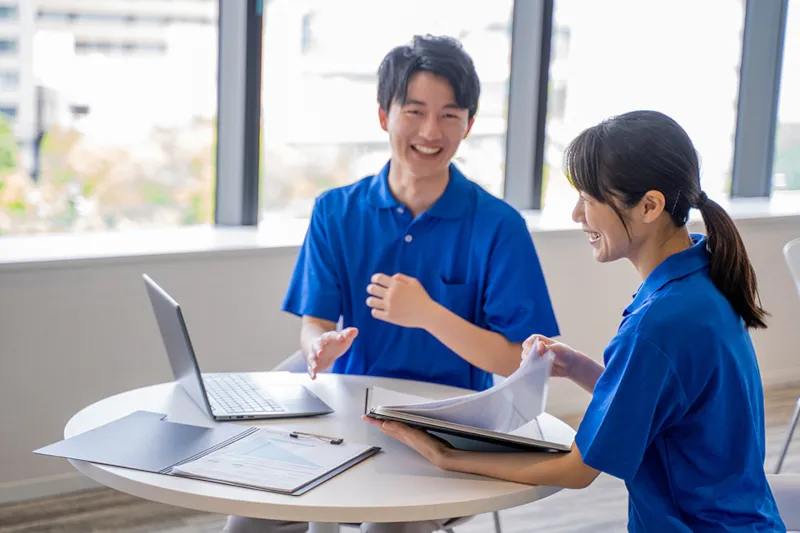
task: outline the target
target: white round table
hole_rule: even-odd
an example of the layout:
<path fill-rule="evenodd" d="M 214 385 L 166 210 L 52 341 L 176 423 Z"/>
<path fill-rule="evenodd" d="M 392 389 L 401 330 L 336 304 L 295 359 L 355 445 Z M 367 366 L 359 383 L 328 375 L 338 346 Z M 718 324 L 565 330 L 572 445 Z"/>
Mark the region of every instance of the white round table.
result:
<path fill-rule="evenodd" d="M 414 452 L 359 418 L 364 412 L 366 387 L 376 386 L 435 399 L 451 397 L 471 391 L 422 382 L 360 376 L 321 374 L 313 382 L 306 375 L 286 372 L 254 374 L 262 382 L 303 383 L 334 409 L 335 413 L 318 417 L 242 422 L 251 426 L 268 426 L 342 437 L 348 440 L 382 447 L 381 452 L 301 496 L 290 496 L 173 476 L 155 474 L 74 460 L 70 461 L 77 470 L 101 484 L 147 500 L 214 513 L 305 522 L 311 522 L 313 531 L 336 531 L 338 523 L 395 522 L 441 519 L 479 514 L 513 507 L 539 500 L 557 492 L 558 488 L 512 483 L 479 476 L 441 471 Z M 75 414 L 66 425 L 64 435 L 68 438 L 139 410 L 163 413 L 172 421 L 211 427 L 215 425 L 176 383 L 167 383 L 133 390 L 98 401 Z M 545 413 L 540 417 L 543 433 L 550 439 L 570 445 L 575 433 L 570 426 Z"/>

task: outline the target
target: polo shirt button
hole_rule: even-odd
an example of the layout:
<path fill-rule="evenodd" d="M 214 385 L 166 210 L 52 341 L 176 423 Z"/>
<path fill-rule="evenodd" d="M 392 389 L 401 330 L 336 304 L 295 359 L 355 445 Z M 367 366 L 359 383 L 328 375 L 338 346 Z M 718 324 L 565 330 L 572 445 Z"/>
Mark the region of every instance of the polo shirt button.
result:
<path fill-rule="evenodd" d="M 404 239 L 406 243 L 408 243 L 412 242 L 413 238 L 412 235 L 408 234 L 409 235 L 406 235 Z"/>
<path fill-rule="evenodd" d="M 397 212 L 401 214 L 403 214 L 405 210 L 404 209 L 401 205 L 400 207 L 397 207 Z"/>

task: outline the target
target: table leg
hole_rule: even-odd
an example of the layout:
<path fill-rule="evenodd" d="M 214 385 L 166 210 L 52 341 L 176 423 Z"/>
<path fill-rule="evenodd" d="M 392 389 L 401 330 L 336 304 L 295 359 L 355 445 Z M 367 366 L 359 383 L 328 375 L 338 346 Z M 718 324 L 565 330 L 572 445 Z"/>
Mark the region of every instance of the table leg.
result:
<path fill-rule="evenodd" d="M 340 528 L 339 524 L 334 522 L 330 523 L 326 522 L 310 522 L 308 533 L 339 533 Z"/>

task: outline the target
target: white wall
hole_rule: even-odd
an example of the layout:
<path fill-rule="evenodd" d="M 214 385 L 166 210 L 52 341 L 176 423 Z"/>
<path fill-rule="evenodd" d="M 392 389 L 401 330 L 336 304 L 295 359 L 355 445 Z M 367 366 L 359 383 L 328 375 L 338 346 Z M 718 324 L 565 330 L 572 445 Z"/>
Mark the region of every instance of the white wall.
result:
<path fill-rule="evenodd" d="M 97 265 L 47 266 L 0 270 L 0 492 L 0 501 L 34 496 L 85 485 L 66 461 L 32 455 L 32 450 L 62 438 L 63 427 L 73 413 L 103 397 L 129 389 L 170 380 L 170 373 L 140 276 L 145 271 L 159 281 L 181 302 L 204 371 L 267 370 L 296 348 L 299 321 L 278 311 L 296 254 L 296 248 L 225 252 L 207 256 L 178 256 L 107 261 Z M 594 262 L 582 231 L 535 232 L 535 238 L 565 341 L 599 358 L 606 341 L 614 334 L 622 312 L 639 283 L 632 268 L 624 262 L 601 266 Z M 763 304 L 772 314 L 769 330 L 754 334 L 765 383 L 774 384 L 800 380 L 800 302 L 781 254 L 782 245 L 800 234 L 800 217 L 753 220 L 740 222 L 740 229 L 758 274 Z M 547 410 L 558 415 L 577 412 L 585 406 L 590 396 L 568 383 L 553 383 Z"/>

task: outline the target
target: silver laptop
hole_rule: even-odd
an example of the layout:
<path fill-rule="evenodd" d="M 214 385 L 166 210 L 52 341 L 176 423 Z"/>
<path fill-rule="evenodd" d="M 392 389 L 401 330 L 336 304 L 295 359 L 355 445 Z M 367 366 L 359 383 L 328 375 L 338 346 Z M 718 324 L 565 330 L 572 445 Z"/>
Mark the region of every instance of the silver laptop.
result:
<path fill-rule="evenodd" d="M 248 373 L 223 373 L 201 374 L 188 332 L 179 304 L 146 274 L 143 277 L 173 373 L 177 382 L 197 404 L 216 420 L 266 419 L 311 416 L 332 413 L 332 409 L 304 386 L 295 384 L 259 385 Z"/>

